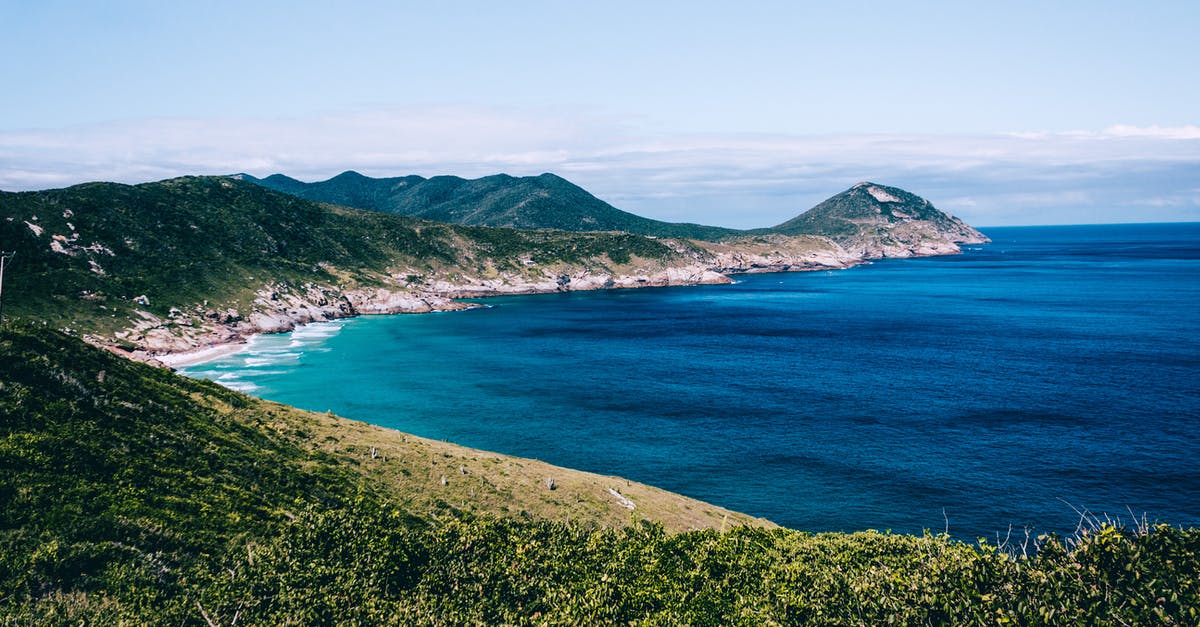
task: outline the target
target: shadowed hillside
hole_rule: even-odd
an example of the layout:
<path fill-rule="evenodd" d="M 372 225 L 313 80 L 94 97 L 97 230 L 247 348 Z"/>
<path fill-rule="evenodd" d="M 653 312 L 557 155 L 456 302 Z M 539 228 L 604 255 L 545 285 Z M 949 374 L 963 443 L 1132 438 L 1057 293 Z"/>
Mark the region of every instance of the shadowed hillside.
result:
<path fill-rule="evenodd" d="M 371 178 L 350 170 L 325 181 L 306 183 L 277 174 L 259 180 L 243 173 L 234 177 L 311 200 L 456 224 L 534 229 L 548 228 L 570 231 L 618 231 L 646 235 L 710 240 L 737 233 L 737 230 L 698 225 L 669 223 L 645 218 L 617 209 L 563 178 L 549 173 L 534 177 L 514 177 L 502 174 L 475 179 L 465 179 L 454 176 Z"/>

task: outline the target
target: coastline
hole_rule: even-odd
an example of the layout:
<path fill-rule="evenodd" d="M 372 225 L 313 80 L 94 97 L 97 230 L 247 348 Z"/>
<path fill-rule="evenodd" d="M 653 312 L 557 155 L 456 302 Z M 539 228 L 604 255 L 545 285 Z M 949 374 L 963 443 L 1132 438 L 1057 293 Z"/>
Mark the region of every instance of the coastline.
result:
<path fill-rule="evenodd" d="M 141 352 L 128 355 L 138 360 L 160 365 L 172 370 L 200 365 L 239 352 L 256 336 L 289 333 L 308 325 L 369 315 L 397 315 L 419 313 L 441 313 L 480 308 L 487 305 L 461 302 L 457 299 L 509 296 L 530 296 L 577 291 L 636 289 L 651 287 L 692 287 L 702 285 L 732 284 L 736 282 L 730 275 L 800 272 L 813 272 L 825 270 L 841 270 L 871 262 L 865 260 L 858 260 L 834 267 L 822 265 L 810 266 L 758 266 L 735 270 L 727 269 L 716 273 L 725 280 L 708 280 L 662 284 L 658 283 L 630 281 L 619 283 L 600 281 L 581 282 L 564 291 L 560 285 L 550 290 L 541 285 L 510 286 L 506 289 L 490 289 L 477 286 L 459 286 L 437 295 L 446 300 L 421 311 L 401 310 L 357 311 L 322 319 L 298 321 L 284 327 L 235 336 L 231 341 L 214 343 L 191 349 L 153 354 Z"/>
<path fill-rule="evenodd" d="M 730 275 L 841 270 L 884 258 L 908 258 L 961 254 L 957 244 L 943 241 L 934 246 L 900 247 L 850 252 L 826 239 L 820 249 L 781 250 L 778 238 L 759 246 L 711 244 L 705 262 L 668 266 L 655 269 L 639 268 L 630 273 L 603 272 L 577 267 L 562 268 L 533 277 L 504 274 L 488 279 L 460 276 L 454 281 L 439 279 L 414 290 L 412 286 L 341 288 L 337 286 L 270 284 L 257 292 L 254 308 L 243 317 L 235 310 L 183 312 L 165 321 L 145 312 L 135 328 L 115 334 L 116 339 L 134 342 L 139 348 L 118 353 L 136 360 L 172 369 L 198 365 L 238 352 L 254 336 L 289 332 L 308 324 L 371 315 L 458 311 L 483 306 L 458 300 L 500 296 L 651 287 L 677 287 L 734 283 Z M 94 338 L 95 342 L 118 352 L 105 338 Z"/>
<path fill-rule="evenodd" d="M 177 368 L 186 367 L 202 364 L 222 357 L 237 353 L 244 349 L 249 341 L 249 337 L 240 341 L 226 344 L 216 344 L 193 350 L 173 353 L 168 353 L 154 356 L 154 359 L 166 367 L 173 370 Z"/>
<path fill-rule="evenodd" d="M 124 354 L 136 360 L 162 366 L 172 370 L 199 365 L 241 351 L 251 339 L 257 336 L 292 332 L 307 325 L 372 315 L 391 315 L 441 313 L 483 308 L 487 305 L 464 302 L 457 299 L 468 299 L 561 293 L 571 291 L 587 291 L 643 288 L 648 287 L 685 287 L 701 285 L 732 284 L 733 280 L 724 274 L 709 271 L 694 280 L 683 282 L 666 282 L 624 277 L 622 281 L 614 281 L 610 278 L 578 277 L 584 280 L 571 281 L 569 290 L 560 284 L 550 283 L 491 285 L 451 285 L 443 282 L 438 285 L 439 292 L 422 294 L 418 300 L 429 306 L 420 308 L 390 306 L 384 301 L 395 300 L 395 293 L 381 288 L 377 291 L 386 298 L 368 300 L 349 310 L 341 309 L 326 317 L 291 319 L 270 318 L 269 328 L 250 332 L 245 334 L 233 332 L 225 336 L 227 341 L 214 341 L 198 347 L 160 352 L 136 351 Z M 814 271 L 822 268 L 806 268 Z"/>

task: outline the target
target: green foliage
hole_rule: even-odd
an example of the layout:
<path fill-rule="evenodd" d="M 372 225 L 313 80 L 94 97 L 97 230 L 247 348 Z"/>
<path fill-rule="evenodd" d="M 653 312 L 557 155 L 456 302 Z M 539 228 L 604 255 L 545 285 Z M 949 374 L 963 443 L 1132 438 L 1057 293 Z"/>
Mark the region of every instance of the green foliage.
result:
<path fill-rule="evenodd" d="M 561 522 L 452 516 L 415 518 L 381 486 L 312 448 L 284 408 L 107 354 L 60 333 L 12 324 L 0 336 L 0 622 L 7 624 L 519 624 L 1019 624 L 1198 624 L 1200 603 L 1200 531 L 1162 526 L 1131 531 L 1102 525 L 1073 539 L 1044 538 L 1029 558 L 932 535 L 921 537 L 886 533 L 822 534 L 758 528 L 670 533 L 650 522 L 619 529 Z"/>
<path fill-rule="evenodd" d="M 235 419 L 248 399 L 209 383 L 184 379 L 166 371 L 122 360 L 55 332 L 19 328 L 6 330 L 0 338 L 0 545 L 4 546 L 0 575 L 0 598 L 16 598 L 68 591 L 88 593 L 114 585 L 135 587 L 173 583 L 180 569 L 201 555 L 221 550 L 232 537 L 268 530 L 286 519 L 287 511 L 309 504 L 329 506 L 351 499 L 359 490 L 351 474 L 321 463 L 284 437 Z"/>
<path fill-rule="evenodd" d="M 757 230 L 752 233 L 778 233 L 788 235 L 821 235 L 843 244 L 878 242 L 885 244 L 895 244 L 885 225 L 891 226 L 911 220 L 917 220 L 951 240 L 966 235 L 981 236 L 969 227 L 937 209 L 925 199 L 898 188 L 870 183 L 862 183 L 828 199 L 793 219 L 771 228 Z M 884 203 L 873 196 L 869 189 L 879 190 L 894 199 Z"/>
<path fill-rule="evenodd" d="M 577 233 L 452 226 L 393 215 L 324 205 L 224 177 L 189 177 L 133 186 L 95 182 L 58 190 L 0 194 L 0 244 L 18 253 L 7 269 L 3 294 L 6 315 L 101 334 L 128 327 L 138 308 L 165 318 L 173 307 L 189 311 L 206 302 L 210 310 L 229 306 L 242 309 L 255 298 L 254 292 L 268 284 L 381 285 L 389 282 L 392 271 L 402 268 L 436 272 L 475 272 L 487 267 L 521 270 L 519 257 L 526 256 L 544 264 L 626 262 L 632 254 L 651 259 L 670 259 L 677 253 L 653 239 L 617 233 Z M 150 305 L 138 305 L 133 299 L 146 295 Z"/>
<path fill-rule="evenodd" d="M 618 209 L 562 178 L 549 173 L 534 177 L 514 177 L 502 174 L 470 180 L 452 176 L 439 176 L 428 179 L 417 176 L 374 179 L 349 170 L 326 181 L 305 183 L 278 174 L 262 179 L 241 175 L 245 179 L 275 190 L 312 200 L 374 211 L 422 218 L 452 224 L 575 231 L 616 231 L 645 235 L 711 240 L 737 234 L 734 229 L 683 223 L 669 223 L 642 217 Z"/>

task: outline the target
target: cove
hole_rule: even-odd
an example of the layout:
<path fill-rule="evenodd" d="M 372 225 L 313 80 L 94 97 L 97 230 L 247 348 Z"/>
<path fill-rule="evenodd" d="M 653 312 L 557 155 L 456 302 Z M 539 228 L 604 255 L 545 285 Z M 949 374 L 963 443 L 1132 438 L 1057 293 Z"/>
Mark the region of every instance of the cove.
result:
<path fill-rule="evenodd" d="M 210 378 L 265 398 L 470 446 L 637 480 L 804 530 L 944 530 L 968 540 L 1022 528 L 1070 533 L 1084 510 L 1129 518 L 1130 512 L 1176 524 L 1200 524 L 1200 317 L 1200 224 L 985 228 L 993 242 L 957 256 L 885 261 L 836 272 L 742 275 L 734 285 L 603 291 L 485 299 L 486 308 L 454 313 L 358 318 L 304 327 L 290 334 L 257 337 L 242 352 L 180 370 L 189 376 Z"/>

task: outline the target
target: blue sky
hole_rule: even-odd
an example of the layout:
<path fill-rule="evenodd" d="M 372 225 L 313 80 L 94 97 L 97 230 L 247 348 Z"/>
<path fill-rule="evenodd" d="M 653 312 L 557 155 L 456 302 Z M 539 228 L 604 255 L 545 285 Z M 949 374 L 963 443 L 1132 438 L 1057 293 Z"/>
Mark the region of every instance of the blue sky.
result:
<path fill-rule="evenodd" d="M 657 218 L 742 226 L 776 224 L 862 179 L 904 187 L 977 225 L 1200 220 L 1200 2 L 864 2 L 858 3 L 716 2 L 81 2 L 0 0 L 0 190 L 40 189 L 99 179 L 138 182 L 185 174 L 282 172 L 311 181 L 351 168 L 375 176 L 558 172 L 621 208 Z"/>

